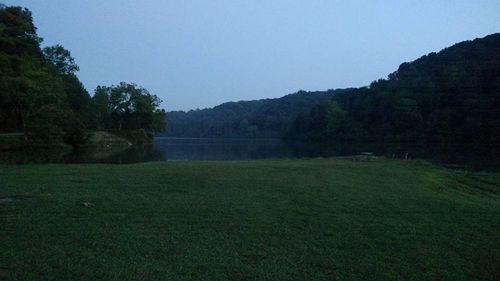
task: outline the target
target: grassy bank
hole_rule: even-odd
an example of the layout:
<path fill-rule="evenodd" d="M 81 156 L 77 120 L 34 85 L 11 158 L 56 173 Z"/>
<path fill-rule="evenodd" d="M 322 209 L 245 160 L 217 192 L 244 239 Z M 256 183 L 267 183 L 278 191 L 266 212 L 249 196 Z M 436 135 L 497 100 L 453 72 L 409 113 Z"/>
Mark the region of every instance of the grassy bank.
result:
<path fill-rule="evenodd" d="M 475 174 L 436 167 L 425 162 L 380 160 L 368 162 L 356 162 L 346 159 L 146 163 L 130 165 L 40 165 L 0 166 L 0 280 L 372 280 L 496 280 L 500 271 L 500 173 Z"/>
<path fill-rule="evenodd" d="M 131 143 L 124 138 L 121 137 L 115 134 L 110 133 L 105 131 L 93 131 L 88 134 L 88 138 L 87 145 L 95 146 L 105 148 L 113 148 L 130 147 Z"/>

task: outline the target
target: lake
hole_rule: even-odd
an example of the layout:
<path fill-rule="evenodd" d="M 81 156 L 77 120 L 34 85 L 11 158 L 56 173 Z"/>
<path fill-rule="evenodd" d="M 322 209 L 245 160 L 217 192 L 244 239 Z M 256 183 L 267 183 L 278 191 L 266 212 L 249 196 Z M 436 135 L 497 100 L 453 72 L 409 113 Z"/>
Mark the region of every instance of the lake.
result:
<path fill-rule="evenodd" d="M 27 151 L 7 152 L 0 152 L 0 160 L 17 163 L 45 162 L 54 163 L 112 163 L 123 164 L 156 161 L 201 160 L 241 160 L 314 157 L 323 157 L 358 154 L 363 151 L 378 151 L 371 148 L 355 146 L 335 145 L 334 147 L 316 143 L 288 142 L 278 139 L 242 139 L 220 138 L 180 138 L 156 137 L 153 142 L 145 145 L 133 146 L 129 148 L 103 147 L 83 147 L 77 151 L 69 152 L 65 150 L 52 149 L 48 150 L 40 149 Z"/>
<path fill-rule="evenodd" d="M 151 144 L 140 146 L 135 146 L 125 150 L 117 151 L 103 151 L 92 148 L 84 149 L 78 152 L 64 156 L 64 162 L 75 163 L 132 163 L 154 161 L 202 160 L 242 160 L 288 158 L 317 157 L 323 157 L 349 155 L 357 154 L 368 149 L 373 148 L 364 146 L 341 146 L 337 145 L 333 148 L 324 144 L 297 142 L 299 141 L 289 142 L 278 139 L 241 139 L 219 138 L 180 138 L 158 137 Z"/>
<path fill-rule="evenodd" d="M 46 162 L 57 163 L 108 163 L 123 164 L 156 161 L 201 160 L 241 160 L 264 159 L 293 158 L 309 158 L 357 155 L 364 152 L 372 152 L 376 155 L 397 158 L 404 158 L 406 154 L 410 158 L 419 158 L 428 159 L 438 163 L 465 164 L 477 166 L 491 166 L 498 165 L 498 158 L 478 153 L 465 153 L 462 148 L 439 149 L 431 154 L 424 154 L 414 145 L 364 144 L 354 144 L 350 143 L 330 145 L 315 143 L 306 143 L 298 141 L 289 142 L 278 139 L 241 139 L 219 138 L 180 138 L 156 137 L 153 142 L 145 145 L 135 146 L 126 149 L 86 147 L 74 152 L 60 151 L 33 151 L 25 153 L 12 153 L 0 152 L 0 160 L 16 163 Z"/>
<path fill-rule="evenodd" d="M 236 160 L 253 159 L 274 158 L 293 157 L 293 150 L 285 143 L 278 139 L 226 139 L 206 138 L 202 139 L 198 138 L 156 138 L 154 142 L 154 150 L 160 153 L 164 160 Z"/>
<path fill-rule="evenodd" d="M 175 138 L 159 137 L 154 139 L 153 143 L 147 145 L 131 147 L 130 149 L 108 153 L 101 151 L 96 151 L 91 148 L 65 156 L 65 162 L 77 163 L 82 162 L 121 163 L 130 163 L 154 161 L 200 160 L 240 160 L 305 157 L 316 157 L 324 154 L 324 147 L 321 145 L 304 144 L 299 142 L 286 142 L 279 139 L 231 139 L 227 138 L 223 139 L 211 138 Z"/>

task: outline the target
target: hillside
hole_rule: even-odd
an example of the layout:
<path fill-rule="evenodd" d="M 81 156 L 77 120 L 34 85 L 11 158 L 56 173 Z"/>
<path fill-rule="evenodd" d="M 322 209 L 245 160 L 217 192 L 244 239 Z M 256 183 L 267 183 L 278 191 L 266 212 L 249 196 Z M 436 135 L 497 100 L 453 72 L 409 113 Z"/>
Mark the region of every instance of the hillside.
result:
<path fill-rule="evenodd" d="M 167 112 L 167 132 L 163 135 L 175 137 L 280 137 L 290 123 L 297 114 L 308 111 L 311 107 L 330 100 L 336 94 L 344 91 L 342 90 L 329 90 L 325 91 L 311 92 L 302 91 L 284 96 L 280 98 L 233 102 L 227 102 L 215 107 L 201 110 L 179 111 Z"/>
<path fill-rule="evenodd" d="M 382 79 L 374 82 L 368 87 L 361 88 L 337 95 L 331 101 L 312 108 L 308 113 L 297 116 L 286 137 L 297 139 L 326 142 L 333 144 L 341 142 L 358 142 L 382 144 L 386 146 L 403 144 L 429 155 L 442 154 L 455 159 L 473 157 L 484 163 L 489 162 L 499 163 L 500 146 L 500 34 L 494 34 L 486 37 L 456 44 L 437 53 L 431 53 L 412 62 L 401 64 L 397 71 L 389 75 L 388 79 Z"/>
<path fill-rule="evenodd" d="M 278 99 L 268 99 L 225 103 L 210 109 L 168 112 L 168 124 L 167 136 L 185 137 L 280 137 L 284 135 L 288 138 L 319 141 L 383 142 L 398 143 L 464 143 L 477 142 L 491 144 L 499 142 L 500 120 L 498 108 L 500 108 L 500 34 L 494 34 L 484 38 L 458 43 L 437 53 L 431 53 L 411 62 L 405 62 L 385 79 L 381 79 L 366 87 L 349 89 L 312 92 L 301 91 Z"/>

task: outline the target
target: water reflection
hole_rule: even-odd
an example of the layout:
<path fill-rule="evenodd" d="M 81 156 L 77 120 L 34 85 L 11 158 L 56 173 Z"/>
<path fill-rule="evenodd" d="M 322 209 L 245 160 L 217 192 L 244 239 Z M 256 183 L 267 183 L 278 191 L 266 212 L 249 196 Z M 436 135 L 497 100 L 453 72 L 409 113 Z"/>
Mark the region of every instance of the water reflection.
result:
<path fill-rule="evenodd" d="M 355 144 L 351 143 L 330 145 L 318 143 L 286 142 L 279 139 L 210 139 L 188 138 L 157 138 L 151 143 L 146 145 L 127 148 L 119 148 L 85 147 L 70 153 L 63 150 L 44 150 L 13 152 L 0 152 L 0 161 L 15 163 L 49 162 L 54 163 L 111 163 L 122 164 L 155 161 L 186 160 L 242 160 L 280 158 L 325 157 L 355 155 L 365 152 L 371 152 L 375 155 L 391 158 L 420 158 L 427 159 L 440 163 L 464 164 L 477 167 L 490 166 L 498 166 L 498 158 L 490 153 L 491 149 L 485 149 L 486 154 L 479 151 L 469 151 L 460 146 L 449 146 L 445 148 L 437 148 L 431 153 L 423 153 L 424 149 L 417 144 L 398 145 L 380 144 Z"/>
<path fill-rule="evenodd" d="M 154 151 L 162 154 L 164 160 L 235 160 L 258 159 L 281 158 L 301 158 L 305 157 L 309 158 L 354 155 L 367 151 L 374 152 L 379 155 L 387 155 L 388 152 L 383 149 L 383 146 L 371 144 L 338 144 L 334 145 L 322 143 L 308 143 L 296 141 L 288 142 L 278 139 L 210 139 L 188 138 L 156 138 L 154 144 Z M 408 147 L 393 147 L 392 150 L 395 158 L 409 149 Z"/>
<path fill-rule="evenodd" d="M 155 150 L 161 152 L 165 160 L 235 160 L 254 159 L 275 158 L 292 157 L 293 153 L 290 147 L 281 141 L 276 139 L 206 139 L 184 138 L 156 138 L 154 144 Z"/>

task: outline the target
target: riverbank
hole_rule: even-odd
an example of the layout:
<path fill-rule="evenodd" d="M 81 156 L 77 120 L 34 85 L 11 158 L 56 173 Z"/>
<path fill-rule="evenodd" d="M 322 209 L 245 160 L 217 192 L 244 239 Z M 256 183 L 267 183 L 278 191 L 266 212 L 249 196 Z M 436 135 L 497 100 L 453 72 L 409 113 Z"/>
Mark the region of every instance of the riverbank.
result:
<path fill-rule="evenodd" d="M 0 165 L 0 238 L 1 280 L 352 280 L 494 280 L 499 271 L 500 255 L 498 240 L 498 223 L 500 219 L 500 173 L 475 173 L 445 169 L 422 161 L 401 161 L 395 160 L 353 161 L 349 159 L 336 158 L 309 160 L 219 161 L 158 162 L 126 165 Z"/>
<path fill-rule="evenodd" d="M 85 159 L 95 159 L 95 161 L 108 158 L 112 156 L 128 149 L 133 146 L 132 142 L 116 134 L 104 131 L 90 131 L 86 133 L 85 142 L 82 146 L 75 148 L 63 143 L 54 143 L 49 145 L 43 144 L 31 143 L 25 140 L 23 133 L 0 134 L 0 163 L 20 164 L 23 163 L 61 163 L 70 162 L 76 157 L 80 157 L 76 160 Z"/>

